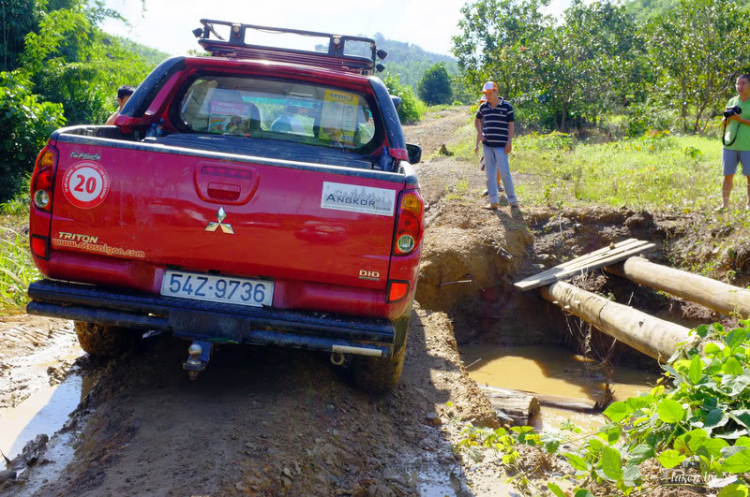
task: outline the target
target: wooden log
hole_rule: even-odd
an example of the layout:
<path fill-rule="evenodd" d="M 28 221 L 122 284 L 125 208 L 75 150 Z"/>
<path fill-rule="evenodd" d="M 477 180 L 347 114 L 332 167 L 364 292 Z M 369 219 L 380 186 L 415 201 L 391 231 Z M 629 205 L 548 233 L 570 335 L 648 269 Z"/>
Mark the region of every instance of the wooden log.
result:
<path fill-rule="evenodd" d="M 666 362 L 676 350 L 677 344 L 688 339 L 688 329 L 673 323 L 659 319 L 624 305 L 616 303 L 595 294 L 582 290 L 565 282 L 557 282 L 541 290 L 543 298 L 562 307 L 588 322 L 603 332 L 641 352 L 662 362 Z"/>
<path fill-rule="evenodd" d="M 574 398 L 528 392 L 529 393 L 535 395 L 541 406 L 550 407 L 587 413 L 593 413 L 598 412 L 596 408 L 596 403 L 594 400 L 583 398 Z"/>
<path fill-rule="evenodd" d="M 556 281 L 568 278 L 579 274 L 583 274 L 612 264 L 619 261 L 651 249 L 655 247 L 654 243 L 642 242 L 638 242 L 613 249 L 594 258 L 585 258 L 561 269 L 557 267 L 549 272 L 545 272 L 533 277 L 527 278 L 514 284 L 518 288 L 525 291 L 531 289 L 548 285 Z"/>
<path fill-rule="evenodd" d="M 708 278 L 652 263 L 640 257 L 631 257 L 623 263 L 605 267 L 606 271 L 629 279 L 639 284 L 669 293 L 678 297 L 701 304 L 722 314 L 729 315 L 738 315 L 743 319 L 747 319 L 750 315 L 750 290 L 745 289 L 727 284 Z"/>
<path fill-rule="evenodd" d="M 495 387 L 484 386 L 480 386 L 480 388 L 486 396 L 494 408 L 501 411 L 512 419 L 515 425 L 529 425 L 530 418 L 539 413 L 540 409 L 540 404 L 534 395 L 513 390 Z"/>

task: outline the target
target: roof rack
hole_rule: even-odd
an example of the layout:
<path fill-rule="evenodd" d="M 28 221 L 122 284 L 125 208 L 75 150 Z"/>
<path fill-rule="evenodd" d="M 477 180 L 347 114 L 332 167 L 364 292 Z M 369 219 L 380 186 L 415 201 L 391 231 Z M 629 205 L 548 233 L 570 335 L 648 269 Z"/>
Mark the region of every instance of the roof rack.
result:
<path fill-rule="evenodd" d="M 371 75 L 376 71 L 380 72 L 384 69 L 383 65 L 377 63 L 377 58 L 384 59 L 388 53 L 382 50 L 377 50 L 375 41 L 369 38 L 264 26 L 205 19 L 200 19 L 203 27 L 192 30 L 200 45 L 214 56 L 234 58 L 267 60 L 321 67 L 335 71 Z M 322 52 L 255 45 L 245 43 L 245 34 L 248 29 L 274 33 L 282 33 L 325 38 L 329 38 L 328 52 Z M 346 42 L 362 42 L 370 44 L 371 57 L 345 54 Z M 229 27 L 229 39 L 225 40 L 215 29 L 216 25 Z M 217 38 L 212 40 L 211 35 Z"/>

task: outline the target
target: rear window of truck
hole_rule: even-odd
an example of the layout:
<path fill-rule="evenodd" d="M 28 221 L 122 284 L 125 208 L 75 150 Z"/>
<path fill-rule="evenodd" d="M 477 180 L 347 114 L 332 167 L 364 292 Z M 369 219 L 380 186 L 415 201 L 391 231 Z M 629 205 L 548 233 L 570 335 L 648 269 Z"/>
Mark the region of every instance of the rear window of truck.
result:
<path fill-rule="evenodd" d="M 249 77 L 216 75 L 200 77 L 188 83 L 180 100 L 178 113 L 182 128 L 189 132 L 297 142 L 317 146 L 338 148 L 366 153 L 376 149 L 383 134 L 374 116 L 366 95 L 358 92 L 304 82 L 275 80 Z"/>

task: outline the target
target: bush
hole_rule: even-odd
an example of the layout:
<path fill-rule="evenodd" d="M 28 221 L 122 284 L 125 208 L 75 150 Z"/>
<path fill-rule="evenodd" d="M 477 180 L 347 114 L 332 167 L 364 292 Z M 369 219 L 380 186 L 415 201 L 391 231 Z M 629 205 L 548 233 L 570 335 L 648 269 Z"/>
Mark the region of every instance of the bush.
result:
<path fill-rule="evenodd" d="M 451 79 L 444 64 L 438 62 L 428 69 L 423 75 L 418 84 L 418 93 L 420 98 L 429 105 L 450 104 L 452 95 Z"/>
<path fill-rule="evenodd" d="M 62 105 L 48 102 L 39 102 L 36 95 L 31 92 L 31 83 L 28 78 L 17 72 L 1 72 L 0 77 L 0 136 L 4 137 L 0 142 L 0 202 L 11 199 L 22 184 L 24 177 L 32 171 L 36 155 L 44 145 L 52 131 L 64 125 L 63 109 Z"/>
<path fill-rule="evenodd" d="M 401 98 L 402 102 L 398 111 L 399 119 L 404 123 L 419 122 L 425 109 L 425 105 L 415 97 L 411 87 L 399 84 L 398 76 L 388 74 L 385 79 L 384 82 L 390 94 Z"/>

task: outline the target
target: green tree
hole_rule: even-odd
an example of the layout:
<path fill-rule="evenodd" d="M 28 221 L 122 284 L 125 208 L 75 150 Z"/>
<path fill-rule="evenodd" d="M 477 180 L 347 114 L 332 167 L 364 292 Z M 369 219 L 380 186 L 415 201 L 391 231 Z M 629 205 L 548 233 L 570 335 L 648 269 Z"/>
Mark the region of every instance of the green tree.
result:
<path fill-rule="evenodd" d="M 451 103 L 452 96 L 451 79 L 445 66 L 443 63 L 437 63 L 427 70 L 423 75 L 418 84 L 418 94 L 421 99 L 429 105 L 447 104 Z"/>
<path fill-rule="evenodd" d="M 559 130 L 569 129 L 568 119 L 593 121 L 602 113 L 611 111 L 614 106 L 621 103 L 634 93 L 633 88 L 644 82 L 636 79 L 643 64 L 642 43 L 636 34 L 637 30 L 622 6 L 615 5 L 607 0 L 586 5 L 580 0 L 574 0 L 564 14 L 563 24 L 548 27 L 543 35 L 538 37 L 535 49 L 536 79 L 553 112 L 555 127 Z"/>
<path fill-rule="evenodd" d="M 648 30 L 648 49 L 652 63 L 658 75 L 658 86 L 654 94 L 660 95 L 663 103 L 679 108 L 685 128 L 695 132 L 704 130 L 712 111 L 721 107 L 731 92 L 736 75 L 750 71 L 750 46 L 747 42 L 747 34 L 750 29 L 747 10 L 733 0 L 680 0 L 677 6 L 657 17 Z M 693 115 L 688 123 L 688 115 L 691 111 Z"/>
<path fill-rule="evenodd" d="M 32 171 L 36 155 L 44 145 L 51 132 L 65 124 L 62 105 L 38 101 L 38 97 L 31 92 L 31 81 L 24 75 L 18 72 L 0 72 L 0 145 L 0 200 L 5 200 L 13 196 L 22 183 L 25 176 Z"/>
<path fill-rule="evenodd" d="M 383 81 L 391 95 L 401 98 L 401 105 L 398 111 L 399 118 L 402 123 L 418 122 L 421 118 L 423 104 L 416 97 L 411 87 L 406 85 L 401 85 L 397 76 L 388 74 Z"/>
<path fill-rule="evenodd" d="M 545 32 L 546 27 L 552 24 L 552 18 L 541 13 L 540 7 L 549 4 L 548 0 L 478 0 L 473 3 L 467 3 L 461 10 L 462 18 L 458 21 L 462 34 L 453 37 L 453 53 L 456 57 L 467 87 L 480 88 L 486 80 L 496 81 L 503 96 L 513 99 L 533 89 L 533 50 L 529 50 Z"/>
<path fill-rule="evenodd" d="M 0 71 L 8 71 L 16 68 L 20 57 L 24 49 L 24 41 L 27 34 L 33 31 L 38 31 L 38 23 L 44 12 L 43 7 L 44 3 L 36 0 L 0 0 Z"/>

